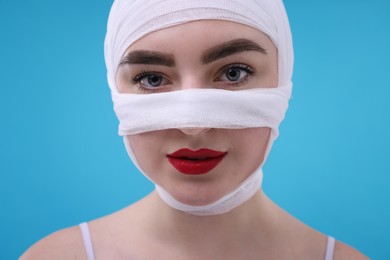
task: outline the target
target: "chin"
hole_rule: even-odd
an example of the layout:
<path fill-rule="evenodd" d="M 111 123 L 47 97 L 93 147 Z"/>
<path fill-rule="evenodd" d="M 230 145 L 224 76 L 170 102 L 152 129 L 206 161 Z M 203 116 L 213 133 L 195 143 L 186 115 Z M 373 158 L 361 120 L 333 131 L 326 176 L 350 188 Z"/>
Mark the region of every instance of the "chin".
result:
<path fill-rule="evenodd" d="M 217 201 L 229 192 L 217 187 L 213 185 L 201 183 L 193 183 L 189 184 L 182 184 L 172 188 L 167 187 L 166 189 L 174 198 L 180 202 L 188 205 L 197 206 L 202 206 L 210 204 Z"/>

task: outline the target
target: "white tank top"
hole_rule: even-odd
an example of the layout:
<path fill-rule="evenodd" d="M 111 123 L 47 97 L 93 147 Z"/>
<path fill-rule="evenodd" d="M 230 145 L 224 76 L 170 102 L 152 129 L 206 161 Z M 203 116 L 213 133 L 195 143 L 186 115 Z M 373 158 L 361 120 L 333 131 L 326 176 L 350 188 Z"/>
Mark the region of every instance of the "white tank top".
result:
<path fill-rule="evenodd" d="M 89 229 L 88 224 L 89 223 L 84 222 L 79 225 L 82 235 L 86 252 L 88 257 L 88 260 L 95 260 L 93 246 Z M 328 236 L 327 243 L 326 253 L 325 256 L 325 260 L 333 260 L 334 251 L 335 243 L 335 239 L 332 237 Z"/>

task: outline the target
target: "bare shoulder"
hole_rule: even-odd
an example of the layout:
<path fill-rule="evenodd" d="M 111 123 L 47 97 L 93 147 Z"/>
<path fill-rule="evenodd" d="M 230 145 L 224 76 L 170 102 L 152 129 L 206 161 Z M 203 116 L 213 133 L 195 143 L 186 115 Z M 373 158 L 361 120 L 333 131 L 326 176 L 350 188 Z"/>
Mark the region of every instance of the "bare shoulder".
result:
<path fill-rule="evenodd" d="M 351 259 L 358 260 L 368 260 L 369 258 L 361 253 L 357 250 L 350 246 L 343 243 L 339 241 L 337 241 L 335 245 L 334 258 L 334 260 L 347 260 Z"/>
<path fill-rule="evenodd" d="M 22 260 L 38 259 L 42 260 L 51 259 L 88 259 L 85 251 L 81 233 L 78 225 L 73 227 L 67 228 L 56 232 L 44 238 L 36 243 L 25 252 L 20 258 Z"/>

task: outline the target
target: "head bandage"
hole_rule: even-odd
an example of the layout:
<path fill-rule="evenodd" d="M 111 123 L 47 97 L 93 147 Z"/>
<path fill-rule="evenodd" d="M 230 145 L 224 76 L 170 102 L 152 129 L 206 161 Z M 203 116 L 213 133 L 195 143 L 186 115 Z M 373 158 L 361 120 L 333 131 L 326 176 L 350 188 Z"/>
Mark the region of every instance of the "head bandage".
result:
<path fill-rule="evenodd" d="M 291 95 L 293 62 L 293 52 L 290 28 L 285 10 L 281 0 L 215 0 L 211 1 L 197 0 L 153 0 L 149 1 L 137 0 L 116 0 L 112 7 L 109 18 L 105 43 L 105 58 L 107 69 L 107 75 L 115 110 L 119 120 L 119 134 L 123 136 L 157 130 L 180 128 L 220 128 L 239 129 L 253 127 L 268 127 L 272 130 L 264 162 L 273 142 L 278 137 L 278 126 L 283 119 L 288 105 L 288 101 Z M 124 94 L 117 91 L 115 80 L 116 72 L 121 59 L 128 47 L 137 40 L 149 33 L 162 29 L 192 21 L 208 19 L 223 20 L 235 22 L 253 27 L 267 34 L 278 49 L 278 87 L 235 91 L 231 91 L 215 89 L 193 89 L 154 94 Z M 224 213 L 234 208 L 247 200 L 259 189 L 262 178 L 261 164 L 258 169 L 244 181 L 234 190 L 210 205 L 194 206 L 184 204 L 176 200 L 165 190 L 156 184 L 156 188 L 160 196 L 166 203 L 175 208 L 192 214 L 203 215 L 211 215 Z M 133 161 L 145 176 L 148 177 L 138 163 L 126 138 L 124 138 L 127 150 Z"/>

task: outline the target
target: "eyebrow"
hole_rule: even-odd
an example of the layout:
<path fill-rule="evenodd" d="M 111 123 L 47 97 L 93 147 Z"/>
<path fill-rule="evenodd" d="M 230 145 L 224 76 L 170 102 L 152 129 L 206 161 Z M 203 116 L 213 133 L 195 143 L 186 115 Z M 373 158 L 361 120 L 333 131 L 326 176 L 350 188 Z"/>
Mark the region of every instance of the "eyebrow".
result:
<path fill-rule="evenodd" d="M 204 52 L 201 59 L 203 64 L 207 64 L 226 57 L 232 55 L 243 52 L 250 51 L 254 51 L 259 52 L 266 55 L 267 51 L 262 47 L 258 44 L 248 39 L 243 38 L 239 38 L 220 44 L 209 49 Z M 120 67 L 129 64 L 163 65 L 162 66 L 174 67 L 175 63 L 174 56 L 170 54 L 154 51 L 141 50 L 137 50 L 128 53 L 123 57 L 119 65 Z"/>
<path fill-rule="evenodd" d="M 175 66 L 174 56 L 169 54 L 153 51 L 139 50 L 134 51 L 130 52 L 123 57 L 119 65 L 119 66 L 123 66 L 127 64 L 140 64 L 155 65 L 159 65 L 171 67 Z"/>
<path fill-rule="evenodd" d="M 266 55 L 267 53 L 266 49 L 265 49 L 258 44 L 248 39 L 242 38 L 238 38 L 240 39 L 235 39 L 221 44 L 213 47 L 205 51 L 202 57 L 202 63 L 207 64 L 228 56 L 242 52 L 250 51 L 254 51 L 259 52 Z"/>

